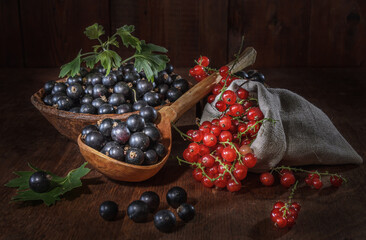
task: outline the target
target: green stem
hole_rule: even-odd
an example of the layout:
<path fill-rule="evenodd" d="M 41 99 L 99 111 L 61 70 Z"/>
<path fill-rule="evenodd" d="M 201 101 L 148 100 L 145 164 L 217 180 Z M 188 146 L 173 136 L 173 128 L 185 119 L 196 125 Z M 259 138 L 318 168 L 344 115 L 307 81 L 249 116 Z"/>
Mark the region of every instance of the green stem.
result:
<path fill-rule="evenodd" d="M 191 137 L 181 131 L 175 124 L 171 123 L 171 124 L 175 130 L 179 133 L 183 140 L 186 141 L 187 139 L 185 138 L 192 139 Z"/>
<path fill-rule="evenodd" d="M 208 178 L 211 182 L 215 180 L 212 179 L 205 173 L 204 168 L 200 163 L 193 162 L 189 162 L 182 159 L 177 156 L 178 162 L 180 166 L 182 161 L 184 163 L 185 163 L 200 169 L 202 171 L 202 175 Z"/>
<path fill-rule="evenodd" d="M 135 55 L 133 55 L 133 56 L 129 57 L 124 60 L 121 63 L 122 64 L 128 62 L 129 60 L 134 59 L 136 56 L 140 56 L 140 55 L 137 55 L 135 54 Z M 142 56 L 142 55 L 141 56 Z"/>

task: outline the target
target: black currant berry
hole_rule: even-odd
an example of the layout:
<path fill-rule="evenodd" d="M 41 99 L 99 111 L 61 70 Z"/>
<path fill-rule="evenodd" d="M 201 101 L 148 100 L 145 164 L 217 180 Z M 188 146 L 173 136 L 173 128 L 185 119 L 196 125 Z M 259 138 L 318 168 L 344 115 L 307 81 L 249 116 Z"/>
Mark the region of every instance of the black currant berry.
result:
<path fill-rule="evenodd" d="M 152 148 L 154 149 L 159 157 L 162 158 L 166 155 L 167 151 L 164 145 L 160 143 L 155 143 L 157 144 L 154 144 Z"/>
<path fill-rule="evenodd" d="M 84 90 L 84 93 L 89 95 L 92 96 L 93 94 L 93 85 L 87 85 Z"/>
<path fill-rule="evenodd" d="M 123 77 L 123 72 L 118 70 L 114 70 L 116 71 L 112 71 L 113 75 L 114 73 L 117 78 L 118 83 L 120 81 L 122 81 L 124 76 Z"/>
<path fill-rule="evenodd" d="M 172 87 L 176 88 L 182 92 L 183 93 L 184 93 L 189 90 L 189 86 L 188 81 L 182 78 L 174 80 L 173 84 L 172 82 Z"/>
<path fill-rule="evenodd" d="M 148 192 L 145 192 L 141 195 L 140 200 L 146 203 L 148 206 L 150 212 L 155 212 L 158 208 L 160 203 L 160 199 L 158 195 L 154 192 L 150 191 L 146 191 Z"/>
<path fill-rule="evenodd" d="M 182 92 L 176 88 L 171 88 L 167 91 L 166 95 L 167 99 L 171 102 L 175 102 L 181 95 L 182 97 Z"/>
<path fill-rule="evenodd" d="M 235 76 L 237 76 L 244 79 L 246 79 L 250 76 L 244 71 L 240 71 L 236 73 L 235 72 Z"/>
<path fill-rule="evenodd" d="M 106 74 L 106 70 L 103 66 L 99 65 L 95 67 L 94 66 L 94 71 L 100 73 L 104 75 Z"/>
<path fill-rule="evenodd" d="M 169 205 L 173 207 L 174 208 L 178 208 L 181 204 L 186 203 L 187 199 L 187 195 L 186 191 L 182 188 L 177 186 L 175 186 L 168 191 L 166 195 L 166 199 Z"/>
<path fill-rule="evenodd" d="M 118 82 L 114 87 L 114 93 L 119 93 L 123 94 L 127 99 L 131 94 L 131 90 L 129 86 L 124 82 Z"/>
<path fill-rule="evenodd" d="M 88 70 L 84 67 L 81 67 L 79 73 L 81 77 L 84 77 L 88 75 L 89 74 Z"/>
<path fill-rule="evenodd" d="M 110 104 L 104 103 L 106 104 L 102 104 L 98 109 L 98 114 L 110 114 L 114 113 L 114 109 L 112 105 Z"/>
<path fill-rule="evenodd" d="M 143 99 L 147 104 L 154 107 L 160 105 L 161 101 L 160 103 L 160 98 L 158 94 L 159 93 L 152 92 L 148 92 L 144 94 Z"/>
<path fill-rule="evenodd" d="M 96 114 L 97 110 L 92 104 L 88 103 L 84 104 L 82 104 L 80 108 L 80 113 L 92 114 Z"/>
<path fill-rule="evenodd" d="M 132 112 L 132 105 L 130 104 L 123 104 L 119 106 L 118 106 L 116 110 L 117 115 L 118 114 L 122 114 L 130 112 Z"/>
<path fill-rule="evenodd" d="M 117 77 L 114 73 L 110 73 L 109 75 L 103 77 L 102 80 L 102 84 L 105 86 L 110 87 L 114 86 L 117 82 Z"/>
<path fill-rule="evenodd" d="M 127 126 L 128 127 L 130 131 L 135 132 L 140 131 L 144 128 L 145 124 L 145 122 L 144 118 L 137 114 L 133 114 L 128 117 L 126 122 Z"/>
<path fill-rule="evenodd" d="M 66 92 L 67 96 L 68 96 L 73 99 L 79 99 L 82 95 L 84 91 L 81 85 L 77 83 L 75 83 L 73 84 L 68 86 L 68 89 L 67 87 Z"/>
<path fill-rule="evenodd" d="M 143 163 L 144 159 L 144 152 L 141 150 L 137 148 L 131 148 L 127 150 L 125 157 L 125 161 L 128 163 L 136 165 L 141 165 Z"/>
<path fill-rule="evenodd" d="M 143 118 L 144 118 L 145 122 L 146 123 L 151 122 L 149 123 L 154 123 L 156 120 L 158 116 L 158 113 L 156 109 L 150 106 L 145 106 L 140 109 L 139 115 Z"/>
<path fill-rule="evenodd" d="M 56 106 L 59 110 L 63 110 L 67 111 L 71 109 L 74 103 L 73 103 L 72 99 L 67 96 L 62 96 L 57 100 L 56 105 Z"/>
<path fill-rule="evenodd" d="M 52 95 L 52 100 L 53 104 L 56 104 L 59 99 L 64 96 L 66 96 L 66 93 L 62 92 L 58 92 Z"/>
<path fill-rule="evenodd" d="M 124 159 L 124 150 L 122 146 L 113 146 L 115 147 L 111 147 L 107 155 L 110 157 L 120 161 L 123 161 Z"/>
<path fill-rule="evenodd" d="M 51 186 L 50 178 L 52 178 L 45 172 L 41 171 L 37 171 L 30 176 L 29 181 L 29 188 L 35 192 L 39 193 L 43 193 L 49 191 Z"/>
<path fill-rule="evenodd" d="M 171 211 L 167 210 L 161 210 L 155 214 L 154 217 L 154 224 L 157 229 L 163 232 L 171 232 L 174 228 L 176 223 L 176 219 L 174 214 Z"/>
<path fill-rule="evenodd" d="M 115 93 L 111 94 L 108 100 L 109 104 L 111 104 L 113 106 L 118 106 L 124 103 L 125 103 L 126 100 L 123 94 L 119 93 Z"/>
<path fill-rule="evenodd" d="M 87 94 L 86 94 L 81 98 L 80 103 L 81 104 L 92 104 L 92 102 L 94 99 L 91 95 Z"/>
<path fill-rule="evenodd" d="M 50 94 L 48 95 L 47 95 L 44 97 L 43 102 L 47 105 L 52 106 L 53 104 L 53 99 L 52 101 L 53 96 L 54 95 Z"/>
<path fill-rule="evenodd" d="M 82 82 L 82 77 L 78 76 L 73 76 L 75 77 L 68 77 L 67 80 L 66 80 L 69 85 L 76 84 L 74 83 L 81 84 L 82 84 L 83 80 Z"/>
<path fill-rule="evenodd" d="M 262 73 L 258 72 L 254 73 L 251 77 L 250 80 L 259 82 L 263 84 L 265 81 L 265 77 Z"/>
<path fill-rule="evenodd" d="M 130 73 L 126 73 L 124 76 L 124 81 L 127 82 L 135 82 L 139 80 L 140 80 L 140 75 L 136 72 L 128 72 Z"/>
<path fill-rule="evenodd" d="M 99 107 L 106 103 L 103 99 L 99 98 L 97 98 L 93 100 L 92 103 L 93 106 L 98 109 L 99 108 L 101 108 Z"/>
<path fill-rule="evenodd" d="M 169 90 L 169 86 L 168 85 L 163 83 L 163 84 L 158 85 L 158 89 L 159 93 L 160 93 L 164 95 L 166 95 L 167 91 Z"/>
<path fill-rule="evenodd" d="M 93 97 L 96 98 L 104 96 L 108 93 L 108 89 L 103 85 L 99 84 L 95 84 L 97 85 L 94 85 L 93 90 Z"/>
<path fill-rule="evenodd" d="M 86 136 L 84 141 L 86 145 L 95 149 L 99 151 L 104 145 L 105 144 L 105 140 L 103 136 L 100 132 L 96 131 L 89 132 Z"/>
<path fill-rule="evenodd" d="M 99 213 L 102 218 L 106 220 L 110 221 L 115 219 L 118 213 L 118 206 L 115 202 L 111 201 L 106 201 L 102 203 L 99 208 Z"/>
<path fill-rule="evenodd" d="M 118 142 L 114 141 L 110 141 L 106 143 L 102 149 L 103 150 L 100 150 L 101 153 L 106 154 L 109 152 L 112 147 L 121 147 L 121 146 Z"/>
<path fill-rule="evenodd" d="M 130 219 L 137 223 L 139 223 L 147 221 L 148 216 L 149 212 L 149 208 L 147 204 L 144 202 L 140 200 L 136 200 L 129 204 L 128 208 L 127 209 L 127 214 Z"/>
<path fill-rule="evenodd" d="M 136 90 L 139 95 L 143 95 L 147 92 L 151 91 L 153 88 L 153 87 L 152 83 L 147 80 L 141 80 L 137 82 L 136 86 Z"/>
<path fill-rule="evenodd" d="M 152 165 L 157 163 L 158 161 L 158 157 L 157 153 L 152 149 L 147 150 L 144 154 L 144 160 L 143 164 L 146 165 Z"/>
<path fill-rule="evenodd" d="M 76 113 L 80 113 L 80 111 L 81 107 L 74 107 L 70 109 L 69 112 Z"/>
<path fill-rule="evenodd" d="M 93 131 L 98 131 L 98 130 L 97 126 L 93 125 L 89 125 L 85 127 L 84 127 L 81 133 L 84 138 L 88 133 L 89 133 Z"/>
<path fill-rule="evenodd" d="M 132 107 L 133 111 L 140 111 L 141 108 L 147 106 L 147 102 L 143 100 L 139 100 L 133 104 Z"/>
<path fill-rule="evenodd" d="M 133 148 L 137 148 L 142 150 L 143 151 L 147 150 L 150 144 L 150 140 L 148 136 L 145 134 L 141 132 L 136 132 L 132 134 L 129 140 L 129 145 Z"/>
<path fill-rule="evenodd" d="M 131 135 L 130 131 L 126 124 L 125 123 L 123 124 L 119 124 L 116 126 L 112 128 L 111 134 L 110 134 L 112 139 L 117 142 L 121 144 L 125 144 L 129 139 Z"/>
<path fill-rule="evenodd" d="M 112 119 L 109 118 L 103 119 L 100 123 L 98 122 L 99 123 L 98 126 L 100 132 L 100 134 L 101 132 L 104 137 L 110 137 L 114 122 Z"/>
<path fill-rule="evenodd" d="M 174 70 L 174 68 L 172 64 L 168 63 L 169 64 L 166 64 L 165 72 L 169 73 L 167 74 L 172 74 Z"/>
<path fill-rule="evenodd" d="M 156 142 L 156 141 L 160 140 L 161 136 L 160 131 L 154 126 L 148 126 L 150 127 L 145 127 L 142 132 L 149 137 L 149 138 L 152 142 Z"/>
<path fill-rule="evenodd" d="M 47 82 L 44 84 L 44 89 L 46 94 L 50 94 L 51 93 L 53 88 L 55 84 L 55 81 L 52 80 Z"/>
<path fill-rule="evenodd" d="M 53 95 L 58 92 L 63 92 L 64 94 L 67 88 L 66 84 L 61 82 L 56 82 L 54 85 L 53 90 L 52 88 L 52 93 Z"/>
<path fill-rule="evenodd" d="M 183 221 L 188 222 L 194 218 L 195 214 L 195 209 L 192 205 L 185 203 L 184 203 L 177 208 L 177 213 L 178 215 Z"/>
<path fill-rule="evenodd" d="M 98 73 L 91 73 L 87 75 L 86 80 L 87 84 L 92 84 L 93 86 L 97 84 L 102 84 L 102 76 L 104 76 Z"/>

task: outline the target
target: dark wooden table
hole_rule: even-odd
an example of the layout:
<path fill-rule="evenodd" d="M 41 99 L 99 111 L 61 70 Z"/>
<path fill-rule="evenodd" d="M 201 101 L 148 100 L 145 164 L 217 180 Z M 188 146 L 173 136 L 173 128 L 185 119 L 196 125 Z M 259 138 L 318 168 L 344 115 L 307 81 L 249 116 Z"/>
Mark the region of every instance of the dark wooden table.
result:
<path fill-rule="evenodd" d="M 81 165 L 84 161 L 76 144 L 61 136 L 41 115 L 31 104 L 29 98 L 35 92 L 48 80 L 53 79 L 57 76 L 57 69 L 0 69 L 1 112 L 0 149 L 0 239 L 366 239 L 366 171 L 365 164 L 358 166 L 319 166 L 318 169 L 340 172 L 349 180 L 349 184 L 336 189 L 327 185 L 319 191 L 311 189 L 302 183 L 294 199 L 303 205 L 297 223 L 291 230 L 274 228 L 269 218 L 273 203 L 278 200 L 286 200 L 289 192 L 277 183 L 272 187 L 265 187 L 261 185 L 257 174 L 249 174 L 240 192 L 233 194 L 229 192 L 205 188 L 191 177 L 191 170 L 187 167 L 178 165 L 175 156 L 181 154 L 186 144 L 175 133 L 172 154 L 165 167 L 155 176 L 149 180 L 139 183 L 116 182 L 108 179 L 94 170 L 83 180 L 83 186 L 65 195 L 63 199 L 54 206 L 49 207 L 36 203 L 8 203 L 15 190 L 2 186 L 14 177 L 13 171 L 28 170 L 27 162 L 61 175 Z M 326 112 L 339 130 L 361 156 L 365 159 L 366 149 L 366 102 L 365 98 L 366 84 L 366 69 L 322 69 L 264 69 L 263 71 L 272 87 L 286 88 L 300 94 Z M 169 234 L 162 233 L 155 229 L 152 221 L 140 224 L 133 223 L 125 214 L 126 208 L 131 201 L 138 199 L 141 193 L 148 190 L 157 192 L 162 200 L 161 209 L 167 208 L 165 195 L 169 188 L 177 185 L 186 189 L 191 203 L 196 207 L 197 214 L 194 220 L 186 224 L 179 222 L 175 231 Z M 98 207 L 104 200 L 112 200 L 118 203 L 121 211 L 119 218 L 112 222 L 106 222 L 99 216 Z"/>

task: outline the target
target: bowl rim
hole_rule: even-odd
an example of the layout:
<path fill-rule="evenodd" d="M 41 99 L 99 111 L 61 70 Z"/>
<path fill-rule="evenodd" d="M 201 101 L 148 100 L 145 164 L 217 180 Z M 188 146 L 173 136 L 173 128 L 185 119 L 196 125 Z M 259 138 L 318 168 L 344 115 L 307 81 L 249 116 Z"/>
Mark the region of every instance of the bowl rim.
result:
<path fill-rule="evenodd" d="M 94 154 L 111 162 L 111 163 L 125 167 L 128 167 L 133 168 L 137 170 L 150 170 L 155 169 L 165 164 L 165 163 L 168 159 L 169 158 L 171 149 L 167 147 L 167 152 L 163 159 L 157 163 L 152 165 L 135 165 L 116 160 L 90 147 L 83 142 L 81 138 L 81 134 L 80 133 L 77 139 L 77 143 L 80 149 L 83 148 L 88 151 Z M 101 171 L 96 167 L 92 164 L 84 157 L 84 158 L 88 163 L 92 165 L 99 171 Z M 170 143 L 171 145 L 171 139 L 169 139 Z"/>

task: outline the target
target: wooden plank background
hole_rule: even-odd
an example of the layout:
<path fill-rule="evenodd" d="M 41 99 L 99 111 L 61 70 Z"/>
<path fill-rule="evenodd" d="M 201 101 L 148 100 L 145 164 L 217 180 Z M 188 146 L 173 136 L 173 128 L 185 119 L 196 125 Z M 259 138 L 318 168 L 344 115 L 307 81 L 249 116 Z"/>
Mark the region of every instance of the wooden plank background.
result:
<path fill-rule="evenodd" d="M 94 44 L 83 35 L 84 28 L 96 22 L 102 24 L 108 33 L 125 24 L 135 24 L 137 36 L 148 41 L 168 48 L 171 61 L 176 67 L 193 66 L 193 60 L 201 54 L 209 56 L 215 66 L 220 66 L 229 60 L 238 49 L 242 35 L 246 35 L 246 44 L 255 47 L 259 53 L 256 67 L 365 67 L 366 49 L 366 1 L 361 0 L 317 1 L 269 0 L 140 0 L 13 0 L 1 0 L 0 5 L 0 31 L 3 35 L 0 39 L 0 67 L 57 67 L 71 60 L 81 48 L 87 51 Z M 124 57 L 129 56 L 132 52 L 122 48 L 118 51 Z"/>

